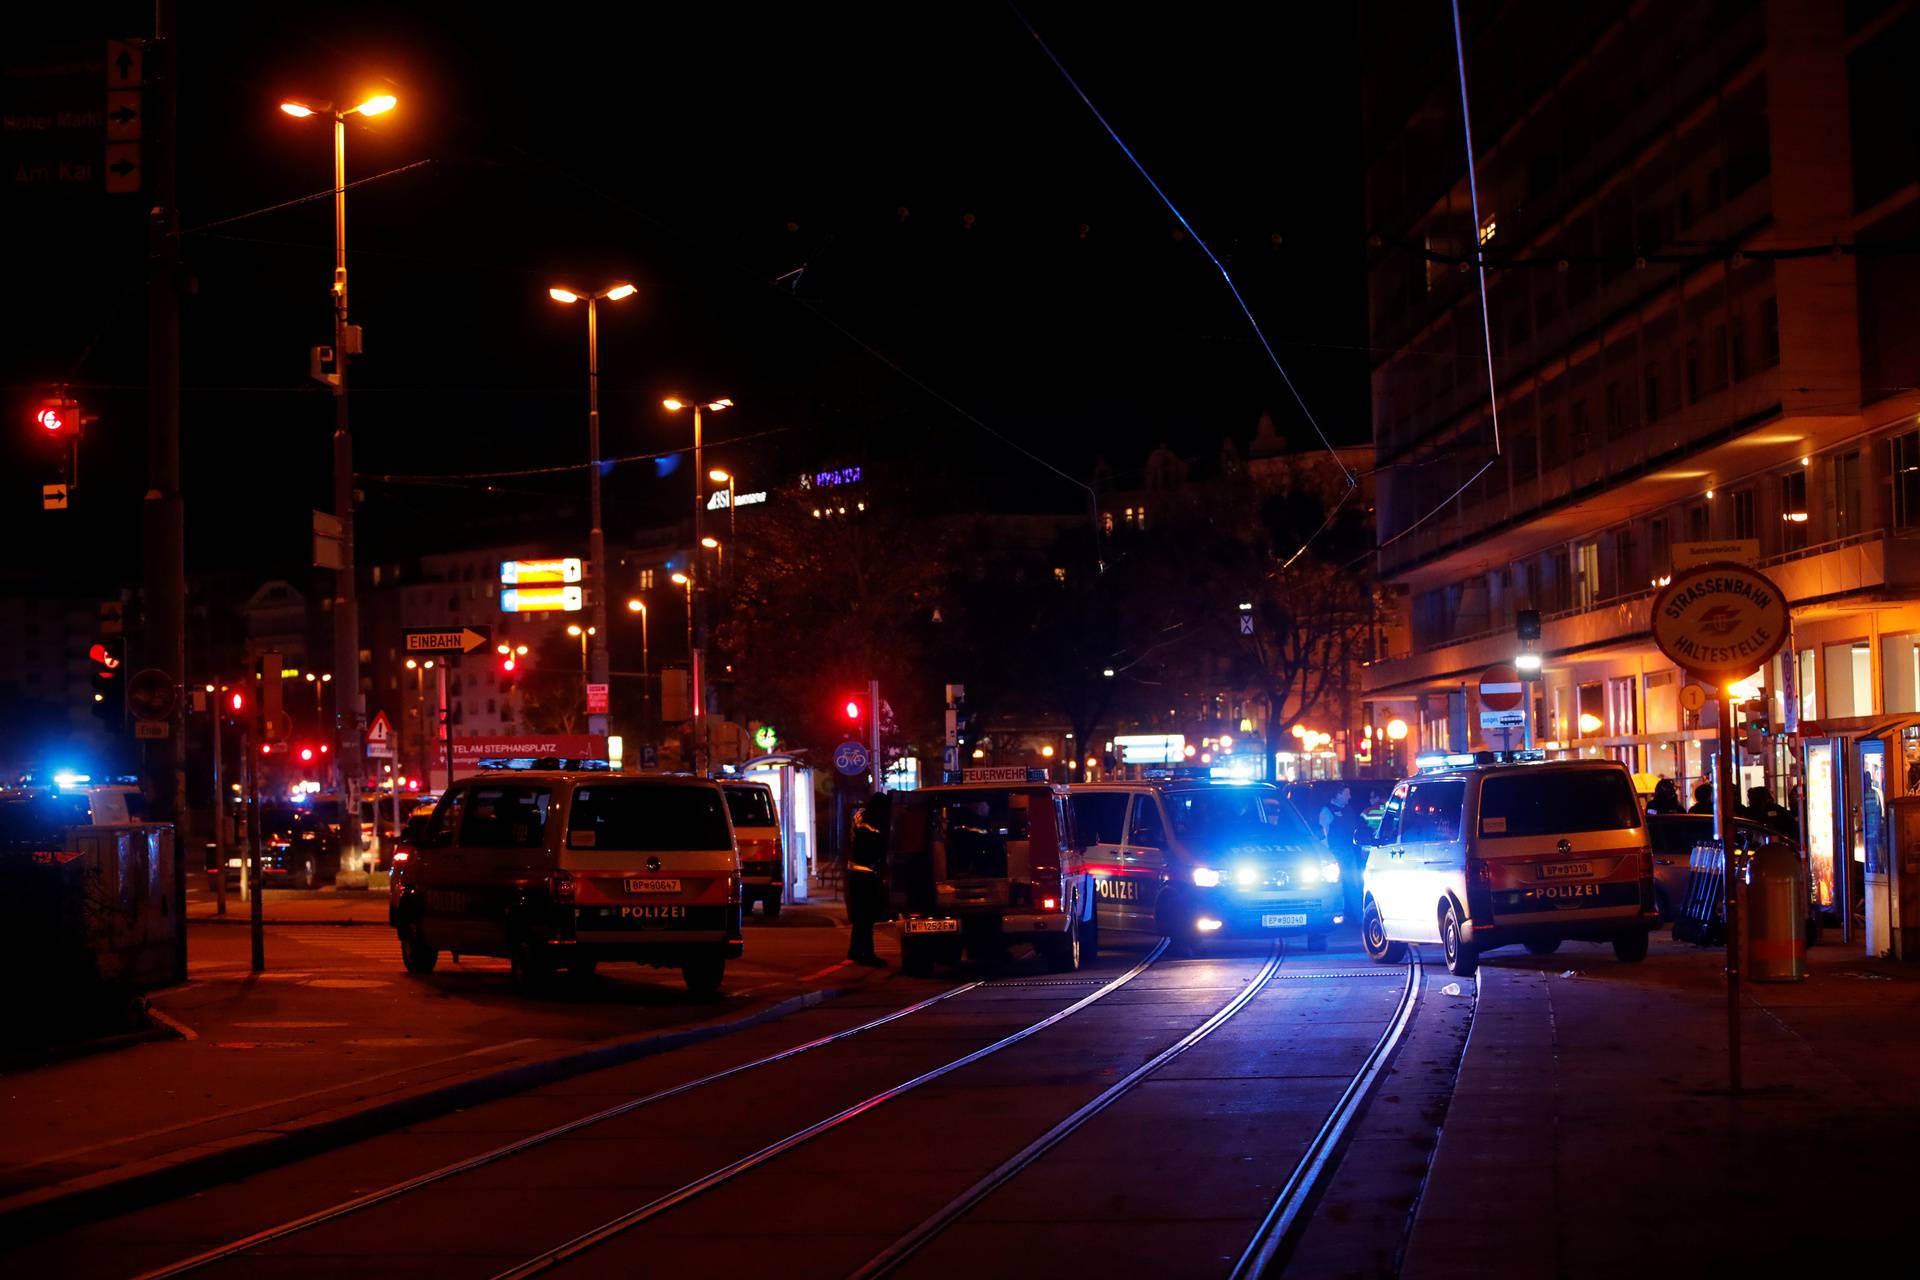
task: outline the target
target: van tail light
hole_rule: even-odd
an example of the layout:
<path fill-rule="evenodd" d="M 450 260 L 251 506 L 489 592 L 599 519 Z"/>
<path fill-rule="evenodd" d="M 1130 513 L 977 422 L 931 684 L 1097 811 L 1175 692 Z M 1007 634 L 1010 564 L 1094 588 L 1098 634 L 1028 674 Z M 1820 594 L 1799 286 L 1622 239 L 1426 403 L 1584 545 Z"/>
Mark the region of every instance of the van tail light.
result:
<path fill-rule="evenodd" d="M 565 871 L 554 871 L 549 878 L 550 893 L 554 901 L 564 903 L 572 903 L 575 899 L 575 887 L 572 875 Z"/>
<path fill-rule="evenodd" d="M 1469 886 L 1490 889 L 1493 879 L 1491 864 L 1488 860 L 1476 857 L 1468 857 L 1466 867 Z"/>
<path fill-rule="evenodd" d="M 410 857 L 410 853 L 406 850 L 397 850 L 392 857 L 392 862 L 397 865 L 407 862 Z"/>
<path fill-rule="evenodd" d="M 1058 900 L 1054 897 L 1045 897 L 1041 899 L 1041 909 L 1049 911 L 1053 911 L 1058 909 Z"/>

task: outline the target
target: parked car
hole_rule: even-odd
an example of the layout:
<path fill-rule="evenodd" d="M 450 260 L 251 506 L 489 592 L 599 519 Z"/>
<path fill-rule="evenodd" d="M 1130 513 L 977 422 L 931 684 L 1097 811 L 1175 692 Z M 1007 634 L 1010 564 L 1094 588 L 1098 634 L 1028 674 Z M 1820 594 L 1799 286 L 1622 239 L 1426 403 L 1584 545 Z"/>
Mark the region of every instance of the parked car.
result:
<path fill-rule="evenodd" d="M 772 789 L 765 783 L 736 780 L 721 780 L 721 786 L 726 798 L 739 847 L 743 882 L 742 908 L 749 911 L 756 900 L 761 904 L 763 915 L 770 920 L 779 916 L 784 898 L 784 849 Z"/>
<path fill-rule="evenodd" d="M 509 957 L 516 987 L 537 992 L 558 969 L 577 979 L 590 975 L 600 961 L 623 960 L 680 970 L 688 989 L 703 996 L 719 991 L 728 959 L 741 955 L 739 859 L 727 806 L 717 782 L 686 776 L 635 776 L 583 768 L 487 771 L 451 785 L 421 832 L 390 897 L 390 921 L 398 932 L 404 967 L 413 974 L 431 973 L 441 952 Z"/>
<path fill-rule="evenodd" d="M 1442 757 L 1395 786 L 1366 863 L 1361 934 L 1369 955 L 1378 962 L 1399 961 L 1408 943 L 1439 943 L 1449 972 L 1471 976 L 1483 951 L 1519 943 L 1536 955 L 1549 955 L 1565 940 L 1610 941 L 1618 960 L 1634 964 L 1647 955 L 1649 931 L 1658 923 L 1649 835 L 1631 778 L 1623 764 L 1605 760 L 1545 761 L 1532 752 L 1488 752 Z"/>

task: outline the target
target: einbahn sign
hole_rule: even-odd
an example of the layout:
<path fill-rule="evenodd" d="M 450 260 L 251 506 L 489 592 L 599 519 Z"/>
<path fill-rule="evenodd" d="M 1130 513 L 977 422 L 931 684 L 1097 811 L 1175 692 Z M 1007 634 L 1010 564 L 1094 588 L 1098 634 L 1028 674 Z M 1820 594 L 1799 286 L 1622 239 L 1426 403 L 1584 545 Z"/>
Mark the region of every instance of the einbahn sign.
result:
<path fill-rule="evenodd" d="M 486 627 L 459 626 L 450 628 L 410 629 L 404 632 L 404 651 L 408 653 L 436 653 L 469 654 L 491 642 L 491 629 Z"/>
<path fill-rule="evenodd" d="M 1654 639 L 1661 652 L 1682 669 L 1718 680 L 1743 677 L 1763 666 L 1782 647 L 1788 633 L 1789 611 L 1784 595 L 1766 575 L 1744 565 L 1725 561 L 1700 565 L 1678 573 L 1653 601 L 1650 620 Z"/>

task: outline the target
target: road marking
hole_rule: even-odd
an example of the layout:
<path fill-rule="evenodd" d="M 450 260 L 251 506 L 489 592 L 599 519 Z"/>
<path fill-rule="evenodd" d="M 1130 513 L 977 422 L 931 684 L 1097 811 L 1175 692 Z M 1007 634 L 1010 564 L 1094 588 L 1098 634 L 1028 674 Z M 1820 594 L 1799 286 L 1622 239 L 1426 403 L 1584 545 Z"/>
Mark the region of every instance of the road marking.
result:
<path fill-rule="evenodd" d="M 149 1004 L 147 1014 L 185 1040 L 196 1040 L 200 1037 L 192 1028 Z"/>
<path fill-rule="evenodd" d="M 800 977 L 796 981 L 807 982 L 815 980 L 849 966 L 852 962 L 848 960 L 843 960 L 837 963 L 812 973 Z"/>

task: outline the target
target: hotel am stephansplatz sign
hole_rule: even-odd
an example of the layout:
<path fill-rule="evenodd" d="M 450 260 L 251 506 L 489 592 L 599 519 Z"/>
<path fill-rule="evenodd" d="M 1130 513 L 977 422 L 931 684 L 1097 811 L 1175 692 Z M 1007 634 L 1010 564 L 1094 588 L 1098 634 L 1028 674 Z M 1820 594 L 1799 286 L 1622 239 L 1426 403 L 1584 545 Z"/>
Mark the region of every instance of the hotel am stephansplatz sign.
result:
<path fill-rule="evenodd" d="M 1653 635 L 1658 648 L 1682 669 L 1717 680 L 1744 677 L 1762 666 L 1779 650 L 1787 637 L 1789 610 L 1780 588 L 1757 570 L 1732 562 L 1701 564 L 1678 573 L 1653 601 L 1651 619 Z"/>

